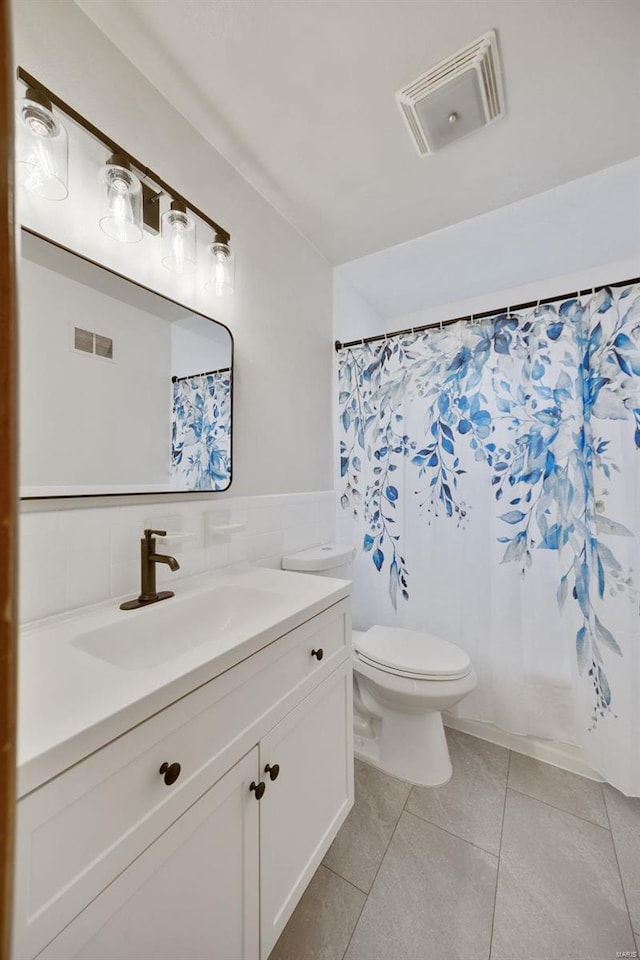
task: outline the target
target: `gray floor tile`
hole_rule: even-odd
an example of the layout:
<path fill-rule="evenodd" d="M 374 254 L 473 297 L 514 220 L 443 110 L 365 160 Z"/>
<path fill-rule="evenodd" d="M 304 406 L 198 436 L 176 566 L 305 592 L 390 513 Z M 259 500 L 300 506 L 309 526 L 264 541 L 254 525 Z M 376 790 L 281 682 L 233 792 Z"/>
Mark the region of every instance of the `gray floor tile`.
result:
<path fill-rule="evenodd" d="M 411 788 L 409 784 L 389 776 L 369 765 L 356 760 L 355 767 L 355 803 L 353 808 L 325 857 L 324 864 L 368 894 Z"/>
<path fill-rule="evenodd" d="M 366 898 L 363 893 L 325 867 L 321 865 L 309 885 L 270 955 L 268 960 L 341 960 L 357 921 Z"/>
<path fill-rule="evenodd" d="M 435 788 L 413 787 L 407 803 L 406 809 L 454 834 L 479 846 L 491 853 L 498 855 L 506 787 L 509 751 L 504 748 L 448 728 L 447 735 L 454 774 L 448 784 Z"/>
<path fill-rule="evenodd" d="M 605 827 L 609 826 L 601 784 L 524 755 L 512 752 L 509 772 L 508 787 Z"/>
<path fill-rule="evenodd" d="M 634 950 L 633 938 L 621 885 L 610 831 L 509 789 L 506 804 L 496 904 L 491 960 L 605 960 L 616 956 L 616 952 Z"/>
<path fill-rule="evenodd" d="M 605 785 L 605 795 L 607 808 L 619 865 L 633 927 L 636 933 L 640 932 L 640 798 L 628 798 L 610 785 Z"/>
<path fill-rule="evenodd" d="M 345 960 L 480 960 L 488 960 L 497 868 L 497 858 L 443 831 L 421 819 L 405 812 L 401 817 L 351 941 Z"/>

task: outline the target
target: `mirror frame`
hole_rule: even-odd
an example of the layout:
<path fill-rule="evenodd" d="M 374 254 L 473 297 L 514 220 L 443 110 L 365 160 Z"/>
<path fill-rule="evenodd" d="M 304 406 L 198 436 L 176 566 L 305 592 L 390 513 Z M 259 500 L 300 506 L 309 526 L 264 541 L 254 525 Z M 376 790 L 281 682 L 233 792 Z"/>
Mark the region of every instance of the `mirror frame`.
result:
<path fill-rule="evenodd" d="M 146 497 L 207 496 L 226 493 L 230 488 L 233 481 L 234 413 L 234 354 L 235 346 L 233 334 L 227 326 L 219 321 L 126 276 L 26 226 L 20 224 L 20 230 L 94 266 L 142 290 L 161 298 L 174 305 L 204 319 L 217 324 L 225 329 L 230 337 L 231 347 L 230 369 L 231 373 L 230 398 L 230 462 L 229 481 L 224 490 L 187 490 L 94 492 L 83 494 L 57 494 L 33 496 L 18 496 L 21 502 L 57 500 L 75 500 L 111 497 Z M 20 306 L 18 302 L 18 335 L 20 327 Z M 18 438 L 20 435 L 20 419 L 18 415 Z M 16 257 L 18 272 L 21 257 Z M 20 478 L 18 477 L 18 491 L 20 491 Z"/>

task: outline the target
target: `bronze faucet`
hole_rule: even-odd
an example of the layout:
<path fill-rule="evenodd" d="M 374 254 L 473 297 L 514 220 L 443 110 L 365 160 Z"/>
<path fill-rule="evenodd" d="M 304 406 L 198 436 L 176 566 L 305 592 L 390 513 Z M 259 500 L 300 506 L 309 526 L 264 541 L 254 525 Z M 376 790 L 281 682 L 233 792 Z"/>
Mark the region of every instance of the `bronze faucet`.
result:
<path fill-rule="evenodd" d="M 166 563 L 174 573 L 179 569 L 179 564 L 174 557 L 156 553 L 156 536 L 166 537 L 166 531 L 145 529 L 144 536 L 141 540 L 141 592 L 138 598 L 121 604 L 120 609 L 127 610 L 139 608 L 174 596 L 173 591 L 157 591 L 156 584 L 156 563 Z"/>

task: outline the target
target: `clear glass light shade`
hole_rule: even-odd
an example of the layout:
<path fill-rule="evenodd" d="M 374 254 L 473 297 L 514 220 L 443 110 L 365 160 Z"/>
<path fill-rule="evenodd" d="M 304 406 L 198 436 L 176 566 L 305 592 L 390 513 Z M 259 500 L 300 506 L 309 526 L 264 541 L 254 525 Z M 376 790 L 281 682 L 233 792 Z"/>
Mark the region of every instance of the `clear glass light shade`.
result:
<path fill-rule="evenodd" d="M 51 200 L 64 200 L 68 195 L 68 140 L 66 130 L 48 106 L 36 99 L 32 99 L 29 90 L 26 97 L 16 102 L 16 168 L 18 182 L 25 188 L 39 197 Z"/>
<path fill-rule="evenodd" d="M 181 274 L 190 274 L 195 272 L 197 267 L 196 250 L 196 226 L 194 218 L 184 209 L 178 208 L 172 203 L 172 208 L 163 214 L 161 230 L 162 238 L 162 263 L 165 268 L 174 273 Z"/>
<path fill-rule="evenodd" d="M 142 201 L 142 190 L 140 180 L 128 167 L 115 162 L 113 157 L 101 170 L 99 176 L 100 202 L 102 213 L 98 224 L 105 234 L 118 241 L 130 243 L 139 242 L 143 236 Z"/>
<path fill-rule="evenodd" d="M 219 241 L 215 241 L 209 248 L 211 259 L 209 278 L 205 284 L 205 288 L 212 291 L 218 296 L 225 296 L 233 293 L 235 281 L 235 257 L 228 243 Z"/>

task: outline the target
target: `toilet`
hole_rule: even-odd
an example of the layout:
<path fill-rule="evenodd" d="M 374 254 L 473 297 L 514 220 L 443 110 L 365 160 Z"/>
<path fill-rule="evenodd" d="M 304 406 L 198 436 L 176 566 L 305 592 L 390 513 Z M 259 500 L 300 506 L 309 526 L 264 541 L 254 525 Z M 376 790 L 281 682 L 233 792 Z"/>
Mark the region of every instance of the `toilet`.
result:
<path fill-rule="evenodd" d="M 450 780 L 452 769 L 441 714 L 455 705 L 475 688 L 478 679 L 468 656 L 459 646 L 429 633 L 401 628 L 375 625 L 365 632 L 353 630 L 354 728 L 355 755 L 394 776 L 422 786 L 440 786 Z M 328 544 L 282 557 L 282 569 L 350 580 L 350 564 L 355 554 L 355 548 L 338 544 Z"/>

